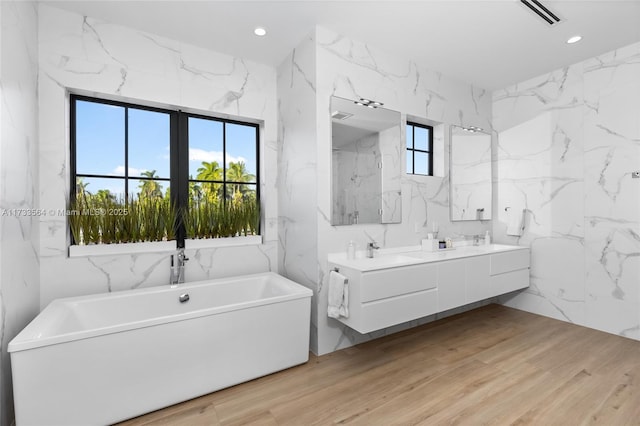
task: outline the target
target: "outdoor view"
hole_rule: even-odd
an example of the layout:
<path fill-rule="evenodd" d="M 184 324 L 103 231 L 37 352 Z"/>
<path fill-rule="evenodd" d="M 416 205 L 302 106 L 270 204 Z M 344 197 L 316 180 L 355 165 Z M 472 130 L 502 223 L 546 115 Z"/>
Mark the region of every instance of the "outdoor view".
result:
<path fill-rule="evenodd" d="M 171 194 L 170 113 L 88 101 L 77 99 L 75 105 L 75 130 L 76 185 L 75 198 L 70 205 L 69 220 L 75 244 L 116 243 L 171 240 L 175 239 L 178 224 L 183 223 L 187 238 L 210 238 L 252 235 L 258 232 L 259 215 L 257 193 L 257 126 L 226 122 L 192 116 L 188 117 L 188 141 L 178 141 L 184 155 L 188 155 L 188 192 L 185 205 L 176 205 Z"/>

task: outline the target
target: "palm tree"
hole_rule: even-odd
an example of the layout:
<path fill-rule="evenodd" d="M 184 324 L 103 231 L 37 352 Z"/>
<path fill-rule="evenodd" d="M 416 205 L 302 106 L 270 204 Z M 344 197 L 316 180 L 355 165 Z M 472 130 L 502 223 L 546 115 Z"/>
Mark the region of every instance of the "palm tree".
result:
<path fill-rule="evenodd" d="M 95 195 L 94 195 L 96 199 L 104 203 L 107 202 L 115 202 L 116 200 L 116 196 L 109 191 L 111 190 L 105 189 L 99 189 Z"/>
<path fill-rule="evenodd" d="M 255 176 L 247 172 L 246 166 L 244 162 L 240 161 L 236 162 L 230 162 L 227 171 L 227 180 L 232 183 L 233 192 L 231 196 L 235 199 L 236 198 L 235 194 L 240 193 L 244 195 L 248 190 L 247 186 L 242 184 L 244 182 L 251 182 L 255 181 Z"/>
<path fill-rule="evenodd" d="M 89 184 L 89 183 L 83 181 L 83 178 L 80 177 L 76 179 L 76 197 L 79 198 L 84 198 L 88 192 L 86 189 Z"/>
<path fill-rule="evenodd" d="M 201 167 L 197 169 L 198 174 L 197 179 L 201 180 L 221 182 L 222 178 L 222 170 L 217 161 L 207 162 L 203 161 Z M 220 195 L 222 185 L 219 183 L 203 183 L 202 186 L 203 192 L 209 200 L 216 201 Z"/>
<path fill-rule="evenodd" d="M 154 180 L 144 180 L 139 184 L 140 192 L 140 196 L 147 198 L 162 198 L 162 185 Z M 151 171 L 145 171 L 141 172 L 141 175 L 150 179 L 157 178 L 156 173 L 156 169 Z"/>
<path fill-rule="evenodd" d="M 197 200 L 201 199 L 203 194 L 201 185 L 197 182 L 195 182 L 191 181 L 192 177 L 193 176 L 190 176 L 189 187 L 189 199 L 192 200 Z"/>

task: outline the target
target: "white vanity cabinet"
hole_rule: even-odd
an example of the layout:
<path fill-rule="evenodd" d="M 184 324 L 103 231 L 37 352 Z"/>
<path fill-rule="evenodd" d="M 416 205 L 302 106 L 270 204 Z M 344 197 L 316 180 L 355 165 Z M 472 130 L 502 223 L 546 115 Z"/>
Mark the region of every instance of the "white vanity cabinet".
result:
<path fill-rule="evenodd" d="M 435 264 L 419 264 L 415 265 L 362 272 L 341 265 L 340 272 L 349 278 L 349 318 L 339 318 L 342 322 L 361 333 L 367 333 L 435 313 L 438 309 L 437 268 Z"/>
<path fill-rule="evenodd" d="M 413 263 L 389 266 L 381 255 L 379 265 L 386 265 L 377 269 L 375 259 L 366 262 L 367 266 L 363 268 L 362 263 L 330 259 L 329 266 L 337 269 L 349 279 L 349 317 L 338 319 L 343 323 L 363 334 L 427 316 L 524 288 L 529 286 L 529 248 L 491 245 L 484 250 L 476 248 L 447 253 L 427 254 L 420 252 L 403 253 L 403 256 L 413 256 Z"/>

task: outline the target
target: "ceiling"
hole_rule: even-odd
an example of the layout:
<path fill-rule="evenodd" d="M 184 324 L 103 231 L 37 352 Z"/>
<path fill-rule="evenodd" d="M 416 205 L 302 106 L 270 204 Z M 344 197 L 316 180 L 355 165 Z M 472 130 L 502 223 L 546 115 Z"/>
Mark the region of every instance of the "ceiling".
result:
<path fill-rule="evenodd" d="M 568 1 L 540 0 L 564 20 L 551 28 L 517 0 L 455 0 L 371 1 L 363 0 L 341 1 L 311 1 L 299 0 L 277 1 L 222 1 L 210 0 L 188 1 L 125 1 L 77 0 L 67 1 L 41 0 L 51 5 L 110 22 L 119 24 L 273 66 L 278 66 L 291 51 L 318 25 L 392 53 L 401 59 L 409 59 L 427 68 L 489 90 L 498 89 L 629 44 L 640 40 L 640 0 L 572 0 Z M 269 31 L 265 37 L 259 38 L 252 34 L 255 26 L 263 26 Z M 583 35 L 583 40 L 573 45 L 566 44 L 566 39 L 575 34 Z"/>

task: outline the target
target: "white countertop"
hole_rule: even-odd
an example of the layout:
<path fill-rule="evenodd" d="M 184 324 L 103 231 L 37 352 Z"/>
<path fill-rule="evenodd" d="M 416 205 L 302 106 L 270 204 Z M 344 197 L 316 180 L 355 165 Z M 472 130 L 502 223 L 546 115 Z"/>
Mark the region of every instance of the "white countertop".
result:
<path fill-rule="evenodd" d="M 328 255 L 328 263 L 337 265 L 361 271 L 361 272 L 384 269 L 455 259 L 466 257 L 486 255 L 496 253 L 517 250 L 525 250 L 529 247 L 516 246 L 499 244 L 488 244 L 490 245 L 468 246 L 462 246 L 451 249 L 441 250 L 431 252 L 422 250 L 420 246 L 414 246 L 385 249 L 376 250 L 373 258 L 368 258 L 364 256 L 364 252 L 358 252 L 355 259 L 347 259 L 346 253 L 332 253 Z"/>

